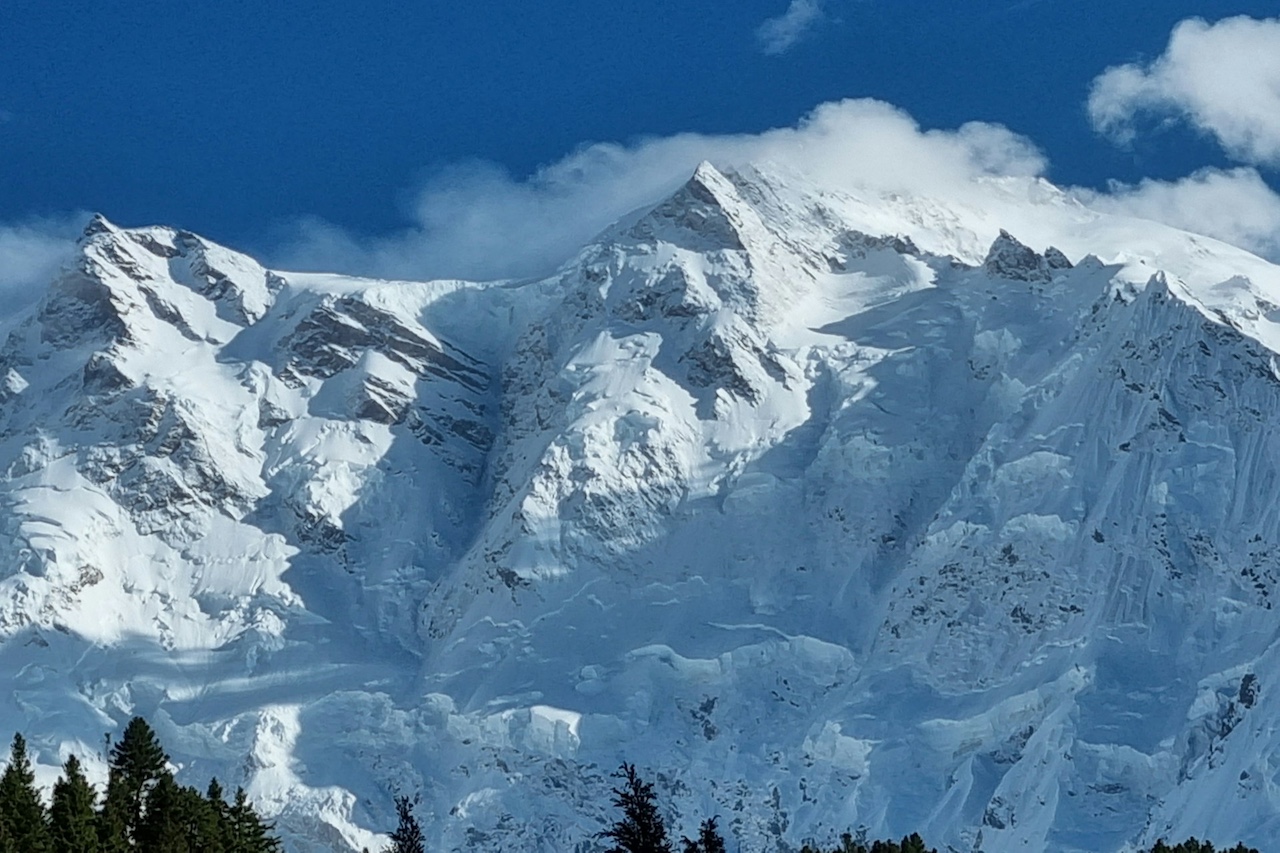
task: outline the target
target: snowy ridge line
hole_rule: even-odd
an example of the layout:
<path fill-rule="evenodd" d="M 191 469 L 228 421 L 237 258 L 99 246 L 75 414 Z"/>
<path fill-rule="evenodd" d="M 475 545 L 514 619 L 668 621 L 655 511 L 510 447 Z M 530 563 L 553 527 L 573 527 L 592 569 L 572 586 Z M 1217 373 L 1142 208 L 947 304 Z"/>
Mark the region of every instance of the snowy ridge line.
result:
<path fill-rule="evenodd" d="M 186 231 L 90 223 L 77 258 L 0 342 L 0 664 L 16 675 L 0 723 L 35 733 L 30 751 L 46 784 L 71 750 L 102 780 L 101 736 L 137 713 L 153 721 L 185 784 L 242 785 L 298 853 L 375 847 L 394 820 L 393 793 L 421 792 L 420 819 L 444 850 L 589 849 L 606 815 L 608 772 L 624 758 L 651 772 L 684 835 L 709 813 L 742 849 L 790 849 L 852 829 L 973 850 L 1125 851 L 1188 835 L 1263 846 L 1278 833 L 1274 672 L 1280 448 L 1271 425 L 1280 413 L 1280 269 L 1240 250 L 1165 226 L 1091 212 L 1041 180 L 1001 179 L 951 199 L 833 193 L 771 167 L 725 171 L 704 163 L 680 191 L 616 224 L 544 282 L 389 282 L 273 271 Z"/>

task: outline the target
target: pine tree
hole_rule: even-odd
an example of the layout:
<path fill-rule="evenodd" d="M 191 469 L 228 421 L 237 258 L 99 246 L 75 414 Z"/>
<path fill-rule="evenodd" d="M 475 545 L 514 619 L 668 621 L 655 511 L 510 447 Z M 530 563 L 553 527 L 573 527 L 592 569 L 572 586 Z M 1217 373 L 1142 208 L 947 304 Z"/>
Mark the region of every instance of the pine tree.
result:
<path fill-rule="evenodd" d="M 71 754 L 64 764 L 62 775 L 54 784 L 49 820 L 53 853 L 98 853 L 99 847 L 94 807 L 96 795 L 86 778 L 77 757 Z"/>
<path fill-rule="evenodd" d="M 221 838 L 221 830 L 216 813 L 206 797 L 193 787 L 183 786 L 178 789 L 174 808 L 175 814 L 174 820 L 180 826 L 187 845 L 191 850 L 201 853 L 223 853 Z"/>
<path fill-rule="evenodd" d="M 903 838 L 900 846 L 902 853 L 937 853 L 927 848 L 925 842 L 917 832 Z"/>
<path fill-rule="evenodd" d="M 12 743 L 9 762 L 0 778 L 0 822 L 12 847 L 25 853 L 50 853 L 50 844 L 45 809 L 34 781 L 34 775 L 27 752 L 25 740 L 21 734 L 15 734 Z"/>
<path fill-rule="evenodd" d="M 127 853 L 131 848 L 129 836 L 129 827 L 131 811 L 125 784 L 120 781 L 120 772 L 115 768 L 111 768 L 104 798 L 97 815 L 96 825 L 101 853 Z"/>
<path fill-rule="evenodd" d="M 248 801 L 244 788 L 237 788 L 233 802 L 228 812 L 226 850 L 230 853 L 273 853 L 282 849 L 280 841 L 270 835 L 272 827 L 263 821 Z"/>
<path fill-rule="evenodd" d="M 688 838 L 683 839 L 684 847 L 683 853 L 726 853 L 725 843 L 718 830 L 716 816 L 703 821 L 700 828 L 699 837 L 696 841 Z"/>
<path fill-rule="evenodd" d="M 164 774 L 148 794 L 136 847 L 149 853 L 221 853 L 225 851 L 220 813 L 207 798 L 194 788 L 178 785 L 170 774 Z"/>
<path fill-rule="evenodd" d="M 226 811 L 226 805 L 223 788 L 215 776 L 210 781 L 207 787 L 205 796 L 207 801 L 220 813 Z"/>
<path fill-rule="evenodd" d="M 181 819 L 181 790 L 170 773 L 164 773 L 147 791 L 144 811 L 138 824 L 135 839 L 136 849 L 152 853 L 194 853 Z"/>
<path fill-rule="evenodd" d="M 168 758 L 151 728 L 142 717 L 134 717 L 127 725 L 120 739 L 112 748 L 110 754 L 110 771 L 104 811 L 110 809 L 112 822 L 119 825 L 107 829 L 111 836 L 103 842 L 107 853 L 115 853 L 120 849 L 120 842 L 124 841 L 124 850 L 136 846 L 148 793 L 167 773 Z"/>
<path fill-rule="evenodd" d="M 385 853 L 425 853 L 425 841 L 420 825 L 415 816 L 413 810 L 416 800 L 411 800 L 408 796 L 400 795 L 395 797 L 395 805 L 398 817 L 398 826 L 391 836 L 392 845 L 386 849 Z"/>
<path fill-rule="evenodd" d="M 672 853 L 665 826 L 658 811 L 652 785 L 640 779 L 633 764 L 623 763 L 614 776 L 622 780 L 621 786 L 613 789 L 613 805 L 623 811 L 623 817 L 599 836 L 614 842 L 607 853 Z"/>
<path fill-rule="evenodd" d="M 215 777 L 210 781 L 203 799 L 204 807 L 199 816 L 197 834 L 200 844 L 199 849 L 204 853 L 226 853 L 227 824 L 229 820 L 229 810 L 221 786 Z"/>

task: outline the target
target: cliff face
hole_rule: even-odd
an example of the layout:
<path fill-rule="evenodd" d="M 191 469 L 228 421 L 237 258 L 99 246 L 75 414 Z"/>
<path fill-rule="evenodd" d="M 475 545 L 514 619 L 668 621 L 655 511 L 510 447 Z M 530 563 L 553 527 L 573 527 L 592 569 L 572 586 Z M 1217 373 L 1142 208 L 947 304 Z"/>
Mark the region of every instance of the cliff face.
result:
<path fill-rule="evenodd" d="M 592 850 L 612 767 L 625 757 L 649 771 L 685 832 L 710 813 L 749 850 L 781 849 L 864 825 L 873 836 L 921 831 L 933 844 L 980 850 L 1111 850 L 1169 835 L 1264 843 L 1278 834 L 1275 668 L 1280 532 L 1280 379 L 1280 269 L 1220 244 L 1149 223 L 1091 215 L 1044 184 L 1008 184 L 999 212 L 920 198 L 839 196 L 763 170 L 723 173 L 705 164 L 677 194 L 605 232 L 550 280 L 511 284 L 381 282 L 273 272 L 186 232 L 90 224 L 79 256 L 32 311 L 0 328 L 0 658 L 16 683 L 0 723 L 27 731 L 46 775 L 72 749 L 101 764 L 100 737 L 135 712 L 152 718 L 188 782 L 243 783 L 299 850 L 359 849 L 390 824 L 391 791 L 421 790 L 423 818 L 444 849 Z"/>

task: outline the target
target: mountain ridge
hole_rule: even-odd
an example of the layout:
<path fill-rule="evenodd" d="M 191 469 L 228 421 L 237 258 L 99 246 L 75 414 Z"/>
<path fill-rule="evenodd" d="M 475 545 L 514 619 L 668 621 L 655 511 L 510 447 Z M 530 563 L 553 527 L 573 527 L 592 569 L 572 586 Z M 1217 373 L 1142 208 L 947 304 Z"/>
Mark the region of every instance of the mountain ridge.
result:
<path fill-rule="evenodd" d="M 1041 181 L 989 180 L 972 201 L 828 193 L 778 169 L 721 170 L 705 163 L 677 193 L 607 231 L 544 281 L 395 283 L 275 271 L 182 230 L 89 224 L 78 257 L 35 308 L 0 331 L 0 555 L 4 555 L 0 658 L 19 676 L 0 721 L 27 731 L 46 779 L 71 749 L 101 773 L 98 736 L 136 712 L 150 717 L 191 782 L 210 772 L 245 787 L 298 851 L 359 849 L 391 822 L 391 791 L 422 791 L 424 822 L 447 849 L 558 849 L 591 843 L 611 769 L 623 758 L 651 767 L 679 822 L 715 812 L 744 849 L 783 848 L 864 826 L 875 836 L 915 832 L 958 849 L 1113 850 L 1187 834 L 1260 844 L 1275 836 L 1271 672 L 1279 447 L 1266 426 L 1279 407 L 1280 268 L 1206 238 L 1092 212 Z M 49 716 L 59 727 L 39 738 L 32 722 Z"/>

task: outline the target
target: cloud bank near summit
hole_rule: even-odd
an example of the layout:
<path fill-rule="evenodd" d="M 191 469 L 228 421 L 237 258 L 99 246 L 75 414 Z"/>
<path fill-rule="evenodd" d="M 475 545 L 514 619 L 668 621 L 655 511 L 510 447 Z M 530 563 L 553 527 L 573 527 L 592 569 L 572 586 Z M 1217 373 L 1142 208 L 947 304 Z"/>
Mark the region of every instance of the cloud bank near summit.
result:
<path fill-rule="evenodd" d="M 1251 251 L 1275 262 L 1280 262 L 1280 195 L 1271 189 L 1255 169 L 1243 167 L 1229 170 L 1202 169 L 1178 181 L 1170 182 L 1147 179 L 1136 185 L 1113 183 L 1106 193 L 1078 190 L 1073 191 L 1077 198 L 1095 210 L 1157 221 L 1195 233 L 1204 234 Z"/>
<path fill-rule="evenodd" d="M 814 183 L 832 189 L 904 192 L 980 206 L 991 199 L 983 177 L 1043 177 L 1050 166 L 1034 142 L 998 125 L 973 122 L 951 130 L 924 129 L 904 111 L 876 100 L 849 100 L 822 104 L 794 126 L 741 135 L 686 134 L 585 146 L 523 178 L 483 161 L 458 164 L 436 171 L 411 197 L 411 228 L 367 238 L 314 218 L 286 224 L 278 241 L 264 253 L 266 263 L 279 268 L 333 272 L 392 279 L 468 278 L 479 279 L 525 278 L 548 274 L 615 220 L 674 191 L 704 159 L 728 167 L 757 163 L 800 173 Z M 1178 115 L 1216 137 L 1232 155 L 1253 165 L 1230 169 L 1204 169 L 1176 181 L 1144 180 L 1134 185 L 1112 184 L 1105 190 L 1067 189 L 1079 202 L 1103 212 L 1143 217 L 1211 236 L 1280 262 L 1280 198 L 1258 170 L 1280 162 L 1280 21 L 1233 18 L 1211 25 L 1193 18 L 1176 26 L 1165 54 L 1150 63 L 1110 67 L 1095 81 L 1087 107 L 1096 128 L 1119 142 L 1133 138 L 1147 114 Z M 9 307 L 56 271 L 83 216 L 0 227 L 0 291 Z M 782 51 L 824 12 L 823 0 L 794 0 L 777 21 L 776 44 Z"/>
<path fill-rule="evenodd" d="M 274 262 L 286 267 L 364 272 L 392 278 L 453 277 L 484 279 L 527 276 L 549 272 L 616 219 L 673 191 L 706 159 L 721 166 L 773 164 L 799 172 L 817 184 L 835 189 L 861 187 L 909 193 L 952 195 L 973 190 L 976 177 L 1004 175 L 1031 176 L 1043 173 L 1046 160 L 1032 143 L 1000 126 L 970 122 L 956 130 L 922 130 L 909 115 L 887 104 L 869 99 L 822 104 L 794 127 L 770 130 L 757 135 L 720 136 L 689 134 L 643 140 L 630 145 L 598 144 L 587 146 L 519 181 L 491 165 L 472 164 L 441 171 L 420 191 L 413 208 L 417 227 L 393 236 L 363 242 L 325 223 L 307 220 Z"/>
<path fill-rule="evenodd" d="M 675 190 L 703 160 L 729 167 L 752 163 L 779 166 L 830 190 L 900 192 L 960 201 L 977 207 L 991 200 L 992 189 L 983 185 L 982 177 L 1043 177 L 1049 164 L 1034 142 L 998 125 L 974 122 L 953 130 L 924 130 L 904 111 L 875 100 L 849 100 L 821 105 L 794 126 L 751 135 L 720 136 L 689 133 L 626 144 L 595 144 L 584 147 L 520 181 L 493 165 L 478 163 L 452 167 L 436 174 L 419 192 L 412 207 L 415 226 L 398 234 L 363 240 L 319 220 L 298 222 L 292 237 L 272 260 L 278 266 L 408 279 L 442 277 L 478 279 L 515 278 L 548 274 L 615 220 Z M 1177 181 L 1145 180 L 1136 185 L 1113 184 L 1105 191 L 1067 188 L 1079 201 L 1102 212 L 1151 219 L 1216 238 L 1280 261 L 1280 198 L 1252 167 L 1229 170 L 1205 169 Z"/>
<path fill-rule="evenodd" d="M 0 306 L 0 321 L 7 314 L 34 301 L 70 256 L 76 238 L 89 218 L 89 214 L 75 213 L 64 217 L 36 219 L 9 225 L 0 224 Z"/>

